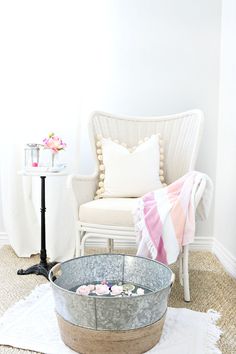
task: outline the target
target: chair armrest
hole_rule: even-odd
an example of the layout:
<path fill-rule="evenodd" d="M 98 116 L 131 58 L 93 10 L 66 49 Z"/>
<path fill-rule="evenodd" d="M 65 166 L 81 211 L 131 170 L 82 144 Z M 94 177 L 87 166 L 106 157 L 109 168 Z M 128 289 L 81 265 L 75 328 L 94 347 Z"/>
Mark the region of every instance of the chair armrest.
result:
<path fill-rule="evenodd" d="M 79 218 L 79 209 L 80 205 L 93 200 L 95 194 L 97 181 L 98 177 L 98 173 L 93 175 L 88 175 L 90 176 L 82 175 L 69 175 L 67 179 L 67 187 L 69 190 L 69 194 L 71 202 L 73 218 L 76 226 L 77 223 Z"/>
<path fill-rule="evenodd" d="M 97 174 L 89 175 L 69 175 L 67 179 L 67 187 L 68 187 L 76 205 L 77 209 L 77 211 L 80 205 L 93 200 L 95 193 L 97 184 L 98 174 L 96 173 Z"/>

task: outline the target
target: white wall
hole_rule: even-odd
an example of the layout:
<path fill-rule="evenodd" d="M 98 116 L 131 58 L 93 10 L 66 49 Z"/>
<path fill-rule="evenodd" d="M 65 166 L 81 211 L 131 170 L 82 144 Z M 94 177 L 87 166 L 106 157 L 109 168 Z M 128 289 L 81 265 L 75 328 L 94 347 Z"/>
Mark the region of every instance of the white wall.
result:
<path fill-rule="evenodd" d="M 219 77 L 220 38 L 221 0 L 200 0 L 196 1 L 182 0 L 119 0 L 106 2 L 106 8 L 100 9 L 98 16 L 93 16 L 85 32 L 89 33 L 90 46 L 89 65 L 84 69 L 87 77 L 87 91 L 83 94 L 88 97 L 83 111 L 85 116 L 94 109 L 102 110 L 119 114 L 138 115 L 158 115 L 175 113 L 198 107 L 203 110 L 205 114 L 204 134 L 196 169 L 208 173 L 215 184 L 216 162 Z M 92 168 L 89 159 L 87 138 L 83 133 L 82 140 L 82 172 L 90 172 Z M 207 236 L 213 236 L 213 206 L 210 219 L 198 226 L 198 235 Z"/>
<path fill-rule="evenodd" d="M 236 175 L 236 48 L 235 44 L 236 32 L 236 2 L 233 0 L 223 0 L 222 17 L 221 55 L 221 70 L 220 93 L 220 112 L 218 128 L 218 145 L 216 198 L 215 221 L 215 236 L 217 240 L 235 260 L 236 267 L 236 191 L 235 187 Z"/>
<path fill-rule="evenodd" d="M 17 21 L 19 12 L 14 12 L 18 26 L 17 32 L 22 33 L 20 40 L 31 33 L 26 24 L 32 11 L 40 17 L 30 19 L 30 26 L 34 26 L 36 19 L 38 31 L 35 38 L 32 31 L 33 58 L 37 58 L 37 41 L 39 41 L 40 49 L 44 48 L 41 35 L 43 29 L 43 38 L 47 38 L 45 28 L 50 32 L 44 54 L 40 50 L 38 62 L 42 61 L 45 68 L 47 63 L 45 55 L 49 54 L 49 60 L 53 75 L 50 80 L 50 85 L 55 81 L 59 88 L 61 84 L 59 77 L 61 72 L 67 78 L 65 68 L 69 69 L 69 73 L 79 75 L 78 86 L 78 96 L 73 95 L 71 105 L 77 108 L 83 118 L 85 127 L 88 115 L 94 109 L 129 115 L 158 115 L 175 113 L 198 107 L 203 110 L 206 116 L 202 144 L 196 169 L 208 173 L 215 183 L 216 164 L 219 74 L 221 0 L 164 0 L 104 0 L 96 1 L 88 0 L 86 1 L 71 1 L 69 9 L 63 9 L 61 0 L 56 3 L 54 12 L 52 2 L 40 2 L 41 9 L 31 9 L 34 3 L 30 2 L 31 7 L 25 6 L 26 13 L 24 23 Z M 52 104 L 49 111 L 44 110 L 44 102 L 50 103 L 50 96 L 53 86 L 48 85 L 43 66 L 37 76 L 39 80 L 44 80 L 46 93 L 41 94 L 41 103 L 37 107 L 34 117 L 61 114 L 59 102 L 64 98 L 53 95 L 55 111 Z M 82 141 L 81 158 L 82 156 L 81 172 L 89 172 L 92 168 L 89 162 L 88 141 L 84 130 L 81 137 Z M 213 236 L 213 212 L 209 220 L 198 227 L 198 234 L 204 236 Z M 26 63 L 24 72 L 15 67 L 16 75 L 22 77 L 22 83 L 27 69 Z M 53 62 L 55 47 L 59 62 L 58 61 L 54 70 Z M 23 63 L 25 47 L 19 47 L 22 52 L 20 58 Z M 29 63 L 31 70 L 35 69 L 29 57 Z M 9 40 L 13 34 L 14 26 L 13 21 Z M 62 113 L 70 123 L 66 110 Z M 61 61 L 61 54 L 68 53 Z M 22 1 L 18 5 L 27 3 Z M 65 39 L 66 34 L 70 40 Z M 34 94 L 33 99 L 37 101 Z"/>
<path fill-rule="evenodd" d="M 72 0 L 67 2 L 62 0 L 41 0 L 40 2 L 28 0 L 10 0 L 8 1 L 0 1 L 0 60 L 0 119 L 1 123 L 0 134 L 0 162 L 2 162 L 3 153 L 8 150 L 8 144 L 12 143 L 11 147 L 17 144 L 21 144 L 17 158 L 14 153 L 15 160 L 11 159 L 11 165 L 22 167 L 21 157 L 25 143 L 30 142 L 39 142 L 52 131 L 61 136 L 68 146 L 65 154 L 70 163 L 70 151 L 76 150 L 75 136 L 79 127 L 79 119 L 81 95 L 80 91 L 83 86 L 81 82 L 81 74 L 83 70 L 81 58 L 81 45 L 83 33 L 83 17 L 81 11 L 82 1 Z M 3 238 L 4 226 L 2 222 L 2 208 L 0 202 L 0 245 Z M 9 179 L 14 178 L 13 167 Z M 0 187 L 0 200 L 3 194 Z M 2 174 L 0 170 L 0 180 Z"/>

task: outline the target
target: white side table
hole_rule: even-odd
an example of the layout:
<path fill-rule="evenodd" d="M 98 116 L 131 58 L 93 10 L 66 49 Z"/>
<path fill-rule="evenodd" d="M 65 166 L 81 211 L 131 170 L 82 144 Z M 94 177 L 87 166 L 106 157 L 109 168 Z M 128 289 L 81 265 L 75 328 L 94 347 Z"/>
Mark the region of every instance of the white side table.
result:
<path fill-rule="evenodd" d="M 45 215 L 46 211 L 45 196 L 45 183 L 46 177 L 58 177 L 67 175 L 67 173 L 63 171 L 59 172 L 53 172 L 31 171 L 24 171 L 19 172 L 20 175 L 25 176 L 35 176 L 40 177 L 41 181 L 41 206 L 40 210 L 41 214 L 41 240 L 40 259 L 40 263 L 32 266 L 25 270 L 19 269 L 17 272 L 18 275 L 22 275 L 33 274 L 42 275 L 48 278 L 49 273 L 50 269 L 58 262 L 53 262 L 47 263 L 46 238 L 46 232 Z"/>

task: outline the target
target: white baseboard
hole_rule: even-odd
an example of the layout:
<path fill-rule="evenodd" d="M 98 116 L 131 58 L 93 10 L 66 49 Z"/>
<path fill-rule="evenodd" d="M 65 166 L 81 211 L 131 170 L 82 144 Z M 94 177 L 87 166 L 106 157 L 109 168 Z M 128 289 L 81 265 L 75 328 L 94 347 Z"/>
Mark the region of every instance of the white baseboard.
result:
<path fill-rule="evenodd" d="M 191 245 L 190 243 L 190 250 L 197 251 L 212 251 L 214 239 L 213 237 L 199 236 L 195 236 L 194 241 Z"/>
<path fill-rule="evenodd" d="M 225 269 L 229 274 L 235 278 L 236 278 L 236 259 L 222 244 L 222 243 L 215 239 L 214 238 L 213 251 L 213 252 L 215 255 L 219 260 Z"/>
<path fill-rule="evenodd" d="M 7 233 L 3 232 L 0 232 L 0 247 L 1 247 L 6 244 L 9 244 L 8 236 Z"/>

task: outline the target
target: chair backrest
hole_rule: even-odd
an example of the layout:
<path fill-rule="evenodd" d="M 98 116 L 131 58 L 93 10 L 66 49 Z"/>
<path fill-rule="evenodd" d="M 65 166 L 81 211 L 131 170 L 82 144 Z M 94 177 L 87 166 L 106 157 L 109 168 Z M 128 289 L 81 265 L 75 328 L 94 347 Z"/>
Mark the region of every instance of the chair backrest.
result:
<path fill-rule="evenodd" d="M 89 134 L 93 152 L 96 162 L 96 142 L 97 136 L 101 136 L 117 140 L 121 143 L 125 143 L 131 147 L 137 145 L 138 141 L 157 133 L 160 133 L 164 143 L 164 169 L 166 182 L 171 183 L 189 171 L 194 169 L 198 151 L 202 131 L 203 113 L 199 110 L 193 110 L 173 115 L 155 117 L 138 117 L 120 116 L 98 111 L 92 113 L 89 124 Z M 98 164 L 96 164 L 96 169 L 98 168 Z"/>

